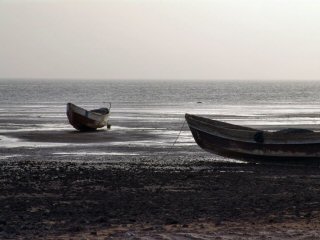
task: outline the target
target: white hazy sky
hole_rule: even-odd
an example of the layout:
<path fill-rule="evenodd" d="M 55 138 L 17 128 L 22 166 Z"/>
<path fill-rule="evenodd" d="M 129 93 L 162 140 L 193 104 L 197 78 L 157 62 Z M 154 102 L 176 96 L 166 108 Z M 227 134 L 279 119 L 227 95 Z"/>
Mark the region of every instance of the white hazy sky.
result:
<path fill-rule="evenodd" d="M 38 78 L 127 79 L 251 79 L 320 80 L 320 0 L 103 0 L 0 0 L 0 78 Z"/>

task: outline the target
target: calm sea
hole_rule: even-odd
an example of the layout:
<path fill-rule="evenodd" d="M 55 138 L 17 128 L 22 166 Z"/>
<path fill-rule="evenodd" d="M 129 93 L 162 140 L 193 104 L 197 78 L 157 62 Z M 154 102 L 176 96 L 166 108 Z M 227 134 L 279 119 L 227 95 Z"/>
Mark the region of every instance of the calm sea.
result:
<path fill-rule="evenodd" d="M 106 101 L 111 101 L 115 103 L 134 104 L 132 103 L 145 104 L 166 104 L 171 105 L 189 103 L 194 103 L 199 101 L 209 104 L 228 104 L 237 105 L 248 104 L 252 105 L 261 104 L 317 104 L 319 101 L 320 82 L 312 82 L 298 81 L 294 82 L 256 81 L 155 81 L 99 81 L 89 80 L 85 81 L 57 80 L 0 80 L 0 98 L 1 104 L 37 104 L 41 103 L 48 104 L 63 104 L 68 101 L 72 101 L 82 103 L 100 103 Z"/>
<path fill-rule="evenodd" d="M 49 116 L 56 117 L 52 114 L 64 114 L 65 104 L 71 102 L 87 107 L 108 106 L 107 102 L 112 102 L 113 111 L 142 113 L 146 114 L 161 113 L 182 114 L 186 112 L 210 115 L 227 115 L 244 118 L 259 120 L 274 118 L 281 118 L 280 122 L 286 124 L 290 122 L 299 124 L 304 123 L 314 123 L 319 120 L 320 104 L 320 82 L 280 82 L 248 81 L 96 81 L 90 80 L 84 81 L 40 80 L 34 81 L 0 80 L 0 118 L 13 117 L 24 115 L 29 116 L 37 115 L 43 117 Z"/>
<path fill-rule="evenodd" d="M 286 125 L 312 128 L 317 130 L 320 123 L 320 82 L 313 82 L 237 81 L 114 81 L 38 80 L 0 80 L 0 146 L 5 148 L 30 147 L 30 142 L 22 141 L 7 133 L 42 131 L 72 131 L 65 114 L 66 102 L 72 102 L 88 109 L 105 106 L 109 106 L 108 102 L 112 103 L 110 121 L 115 134 L 120 133 L 124 134 L 137 133 L 142 134 L 147 132 L 163 136 L 159 139 L 141 141 L 141 144 L 157 147 L 172 144 L 180 129 L 186 112 L 210 117 L 233 123 L 264 128 L 271 130 L 281 128 Z M 178 146 L 196 146 L 187 127 L 185 127 L 179 139 Z M 38 143 L 32 147 L 51 147 L 47 144 Z"/>

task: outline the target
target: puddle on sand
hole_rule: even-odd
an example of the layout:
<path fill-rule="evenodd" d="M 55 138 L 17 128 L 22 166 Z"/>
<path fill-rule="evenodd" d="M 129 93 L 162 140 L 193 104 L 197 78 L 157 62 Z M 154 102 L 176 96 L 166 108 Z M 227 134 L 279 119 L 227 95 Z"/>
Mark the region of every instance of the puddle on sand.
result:
<path fill-rule="evenodd" d="M 127 155 L 134 156 L 139 155 L 141 154 L 133 153 L 115 152 L 56 152 L 51 154 L 56 155 L 68 155 L 85 156 L 89 155 L 92 156 L 103 156 L 107 155 L 122 156 L 129 156 Z"/>
<path fill-rule="evenodd" d="M 2 135 L 0 135 L 0 146 L 3 148 L 19 148 L 23 147 L 34 148 L 56 147 L 71 146 L 71 144 L 69 143 L 59 143 L 41 142 L 32 142 L 24 141 L 20 139 L 11 137 L 7 137 Z"/>
<path fill-rule="evenodd" d="M 0 160 L 6 160 L 10 158 L 21 157 L 29 156 L 29 155 L 15 154 L 12 154 L 8 155 L 0 156 Z"/>

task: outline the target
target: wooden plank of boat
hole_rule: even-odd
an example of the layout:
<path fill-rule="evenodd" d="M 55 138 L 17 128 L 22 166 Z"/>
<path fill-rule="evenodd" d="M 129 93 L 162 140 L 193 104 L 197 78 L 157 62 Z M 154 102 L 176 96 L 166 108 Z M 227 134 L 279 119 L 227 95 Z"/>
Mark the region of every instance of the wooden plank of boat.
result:
<path fill-rule="evenodd" d="M 202 148 L 207 151 L 223 156 L 247 161 L 260 162 L 293 163 L 320 164 L 320 133 L 305 129 L 291 129 L 281 130 L 276 132 L 264 131 L 252 128 L 235 125 L 194 115 L 186 114 L 185 117 L 196 143 Z"/>
<path fill-rule="evenodd" d="M 109 109 L 107 108 L 103 108 L 92 110 L 89 111 L 71 103 L 67 103 L 67 113 L 68 119 L 71 125 L 76 129 L 80 131 L 92 131 L 98 129 L 96 128 L 101 128 L 107 125 L 109 114 Z"/>

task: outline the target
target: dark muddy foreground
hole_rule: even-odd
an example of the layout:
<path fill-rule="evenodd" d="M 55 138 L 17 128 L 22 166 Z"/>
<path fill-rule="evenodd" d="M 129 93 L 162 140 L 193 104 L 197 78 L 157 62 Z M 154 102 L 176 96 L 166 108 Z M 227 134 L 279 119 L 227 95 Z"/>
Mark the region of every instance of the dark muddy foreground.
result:
<path fill-rule="evenodd" d="M 168 228 L 175 232 L 204 232 L 209 229 L 206 224 L 220 229 L 231 224 L 260 225 L 276 226 L 286 223 L 300 223 L 319 226 L 320 196 L 320 168 L 253 165 L 230 163 L 215 163 L 203 161 L 187 164 L 182 169 L 172 166 L 150 167 L 142 162 L 121 167 L 110 164 L 102 164 L 48 161 L 19 161 L 7 160 L 0 162 L 0 180 L 1 184 L 0 209 L 0 238 L 60 238 L 83 236 L 87 238 L 116 239 L 128 238 L 137 239 L 142 233 L 134 235 L 134 231 L 156 232 L 169 232 Z"/>

